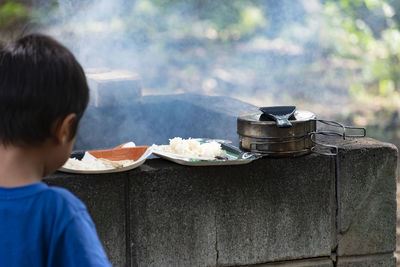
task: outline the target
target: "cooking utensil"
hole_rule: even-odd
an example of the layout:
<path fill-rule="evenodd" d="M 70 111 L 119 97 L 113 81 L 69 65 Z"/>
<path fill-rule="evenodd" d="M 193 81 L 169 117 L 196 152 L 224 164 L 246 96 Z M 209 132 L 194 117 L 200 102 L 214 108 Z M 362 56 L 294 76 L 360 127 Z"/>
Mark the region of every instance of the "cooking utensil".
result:
<path fill-rule="evenodd" d="M 237 127 L 240 140 L 240 148 L 248 151 L 260 153 L 264 155 L 279 157 L 304 155 L 310 153 L 313 143 L 309 135 L 310 132 L 316 132 L 316 116 L 312 112 L 301 110 L 296 110 L 290 121 L 292 126 L 287 128 L 278 128 L 276 122 L 269 120 L 262 120 L 263 113 L 259 111 L 245 114 L 237 118 Z"/>
<path fill-rule="evenodd" d="M 263 112 L 263 115 L 270 119 L 274 120 L 279 128 L 287 128 L 292 126 L 291 122 L 289 120 L 294 114 L 296 110 L 296 106 L 274 106 L 272 107 L 262 107 L 258 108 Z"/>
<path fill-rule="evenodd" d="M 327 144 L 317 142 L 316 137 L 319 135 L 333 135 L 342 137 L 344 139 L 347 137 L 362 137 L 366 136 L 366 129 L 359 127 L 346 126 L 337 122 L 324 120 L 318 120 L 312 112 L 301 110 L 297 110 L 290 119 L 291 127 L 287 128 L 279 128 L 274 121 L 263 120 L 264 113 L 259 111 L 244 114 L 238 117 L 237 122 L 237 130 L 240 140 L 240 148 L 246 151 L 255 152 L 268 156 L 281 157 L 298 156 L 307 154 L 313 152 L 326 155 L 335 155 L 337 152 L 337 147 Z M 336 130 L 317 130 L 317 122 L 336 129 Z M 361 131 L 361 134 L 349 134 L 348 131 Z"/>

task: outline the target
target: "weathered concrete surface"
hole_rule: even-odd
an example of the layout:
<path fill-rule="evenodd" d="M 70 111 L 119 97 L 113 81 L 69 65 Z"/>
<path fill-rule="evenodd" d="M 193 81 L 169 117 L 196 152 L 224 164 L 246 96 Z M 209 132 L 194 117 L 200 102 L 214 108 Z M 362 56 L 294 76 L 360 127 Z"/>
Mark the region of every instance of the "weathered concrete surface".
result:
<path fill-rule="evenodd" d="M 126 173 L 116 173 L 111 176 L 107 175 L 78 175 L 55 173 L 44 181 L 50 185 L 59 186 L 67 189 L 84 202 L 96 226 L 97 232 L 110 261 L 116 266 L 126 266 L 126 234 L 125 223 L 126 219 L 125 214 L 125 189 Z"/>
<path fill-rule="evenodd" d="M 122 70 L 106 70 L 92 69 L 91 71 L 87 72 L 88 84 L 90 88 L 90 105 L 98 107 L 111 106 L 116 106 L 130 104 L 137 101 L 141 96 L 141 91 L 142 87 L 141 80 L 138 74 Z"/>
<path fill-rule="evenodd" d="M 391 252 L 395 251 L 396 231 L 396 180 L 397 150 L 395 146 L 391 144 L 379 142 L 370 138 L 348 140 L 340 144 L 338 187 L 338 204 L 339 208 L 338 225 L 338 256 L 371 254 Z"/>
<path fill-rule="evenodd" d="M 203 137 L 232 140 L 237 145 L 239 141 L 237 133 L 237 117 L 244 112 L 256 108 L 250 104 L 228 97 L 216 97 L 192 94 L 182 94 L 178 95 L 166 95 L 144 96 L 128 105 L 108 106 L 95 107 L 89 106 L 81 121 L 76 144 L 76 149 L 82 150 L 89 149 L 110 148 L 132 140 L 138 145 L 167 144 L 170 138 L 178 136 L 185 138 L 192 137 Z"/>
<path fill-rule="evenodd" d="M 334 190 L 334 165 L 332 159 L 315 155 L 289 159 L 264 159 L 243 167 L 239 167 L 233 173 L 222 170 L 216 179 L 217 214 L 216 219 L 219 257 L 218 262 L 224 265 L 239 265 L 280 260 L 296 259 L 326 256 L 330 255 L 334 241 L 335 226 L 330 218 L 335 217 Z"/>
<path fill-rule="evenodd" d="M 313 154 L 301 157 L 280 159 L 264 158 L 247 165 L 211 167 L 185 167 L 159 159 L 148 160 L 144 165 L 132 171 L 105 175 L 78 175 L 55 173 L 45 181 L 51 184 L 65 187 L 84 201 L 96 224 L 99 235 L 114 266 L 233 266 L 263 264 L 267 266 L 285 264 L 304 264 L 286 266 L 331 266 L 330 257 L 338 252 L 338 266 L 394 266 L 392 255 L 395 244 L 395 221 L 396 215 L 395 178 L 397 150 L 391 145 L 368 139 L 338 141 L 340 147 L 338 185 L 336 191 L 334 158 Z M 306 265 L 310 261 L 315 265 Z"/>
<path fill-rule="evenodd" d="M 268 263 L 266 264 L 252 265 L 252 267 L 269 267 L 273 266 L 280 267 L 334 267 L 332 259 L 328 258 L 319 258 L 317 259 L 298 260 L 292 261 L 278 262 Z"/>
<path fill-rule="evenodd" d="M 132 266 L 215 266 L 217 257 L 216 247 L 215 212 L 215 197 L 213 193 L 214 184 L 212 180 L 216 178 L 209 168 L 199 169 L 166 164 L 160 160 L 150 160 L 144 172 L 131 173 L 130 178 L 131 189 L 130 194 L 131 238 Z"/>
<path fill-rule="evenodd" d="M 388 253 L 390 254 L 383 254 L 373 255 L 361 256 L 339 257 L 337 260 L 337 267 L 379 267 L 377 266 L 386 267 L 395 267 L 396 265 L 396 260 L 393 255 L 393 253 Z"/>
<path fill-rule="evenodd" d="M 139 175 L 130 175 L 131 195 L 131 214 L 132 266 L 220 266 L 254 264 L 279 260 L 298 259 L 325 256 L 329 256 L 334 243 L 335 225 L 331 219 L 334 215 L 334 167 L 332 158 L 310 155 L 305 157 L 290 159 L 290 165 L 287 159 L 262 159 L 248 165 L 236 166 L 195 168 L 172 165 L 161 160 L 149 160 L 145 167 L 150 168 Z"/>

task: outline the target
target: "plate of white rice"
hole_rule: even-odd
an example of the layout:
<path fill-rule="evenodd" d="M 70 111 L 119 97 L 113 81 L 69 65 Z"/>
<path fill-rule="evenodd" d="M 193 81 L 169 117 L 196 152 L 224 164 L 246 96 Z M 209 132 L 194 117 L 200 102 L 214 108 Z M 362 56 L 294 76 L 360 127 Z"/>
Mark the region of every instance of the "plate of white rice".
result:
<path fill-rule="evenodd" d="M 153 154 L 159 157 L 182 165 L 193 166 L 231 165 L 247 164 L 261 156 L 257 154 L 244 152 L 228 143 L 231 141 L 200 138 L 192 138 L 184 139 L 180 137 L 176 137 L 169 140 L 169 145 L 153 145 Z"/>
<path fill-rule="evenodd" d="M 105 158 L 99 158 L 91 154 L 91 151 L 81 152 L 78 151 L 73 153 L 71 156 L 59 170 L 59 171 L 71 173 L 84 174 L 94 174 L 109 173 L 120 172 L 129 170 L 133 169 L 142 165 L 145 161 L 152 153 L 152 147 L 147 147 L 147 149 L 142 149 L 140 153 L 143 153 L 135 160 L 128 158 L 121 160 L 112 160 Z M 116 153 L 127 154 L 122 150 L 127 149 L 133 149 L 135 148 L 130 148 L 118 148 L 114 149 Z"/>

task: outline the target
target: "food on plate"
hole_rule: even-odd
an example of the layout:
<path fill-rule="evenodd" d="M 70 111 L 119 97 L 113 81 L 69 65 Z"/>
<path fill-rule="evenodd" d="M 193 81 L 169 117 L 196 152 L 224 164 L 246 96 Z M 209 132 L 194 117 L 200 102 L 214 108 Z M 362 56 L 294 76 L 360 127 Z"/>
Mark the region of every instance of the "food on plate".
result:
<path fill-rule="evenodd" d="M 179 155 L 190 158 L 215 159 L 219 157 L 223 157 L 226 155 L 226 151 L 221 148 L 221 144 L 215 141 L 208 142 L 202 143 L 195 139 L 183 139 L 180 137 L 176 137 L 170 140 L 169 145 L 154 146 L 155 149 L 162 152 L 171 153 Z"/>
<path fill-rule="evenodd" d="M 121 168 L 132 164 L 135 162 L 132 160 L 126 160 L 114 161 L 103 158 L 99 158 L 98 160 L 102 161 L 104 165 L 109 166 L 115 168 Z"/>
<path fill-rule="evenodd" d="M 70 158 L 63 166 L 63 168 L 69 169 L 82 170 L 107 170 L 120 168 L 128 166 L 134 163 L 136 161 L 132 160 L 127 160 L 113 161 L 103 158 L 97 158 L 86 152 L 84 157 L 80 160 L 75 158 Z"/>

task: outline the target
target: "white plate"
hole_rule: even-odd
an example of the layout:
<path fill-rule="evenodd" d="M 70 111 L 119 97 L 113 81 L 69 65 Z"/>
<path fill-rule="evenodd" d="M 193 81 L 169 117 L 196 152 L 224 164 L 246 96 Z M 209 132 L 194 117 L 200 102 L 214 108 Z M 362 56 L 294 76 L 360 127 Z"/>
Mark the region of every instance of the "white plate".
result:
<path fill-rule="evenodd" d="M 213 166 L 232 165 L 236 165 L 247 164 L 253 161 L 254 159 L 229 160 L 198 160 L 187 158 L 183 158 L 178 155 L 173 154 L 169 153 L 159 152 L 153 151 L 153 154 L 158 156 L 159 157 L 182 165 L 191 166 Z"/>
<path fill-rule="evenodd" d="M 113 173 L 126 171 L 131 170 L 138 167 L 143 164 L 146 160 L 152 153 L 152 147 L 149 147 L 143 154 L 139 159 L 132 164 L 121 168 L 108 169 L 104 170 L 85 170 L 71 169 L 62 167 L 57 170 L 68 173 L 83 174 L 96 174 Z"/>
<path fill-rule="evenodd" d="M 247 164 L 261 157 L 261 155 L 253 153 L 244 152 L 237 148 L 229 144 L 231 142 L 223 140 L 203 139 L 197 139 L 203 142 L 218 141 L 216 142 L 220 143 L 223 150 L 227 151 L 228 159 L 222 160 L 187 157 L 182 155 L 166 152 L 157 148 L 157 146 L 153 146 L 153 154 L 161 158 L 174 162 L 178 164 L 189 166 L 213 166 L 234 165 L 238 165 Z"/>

